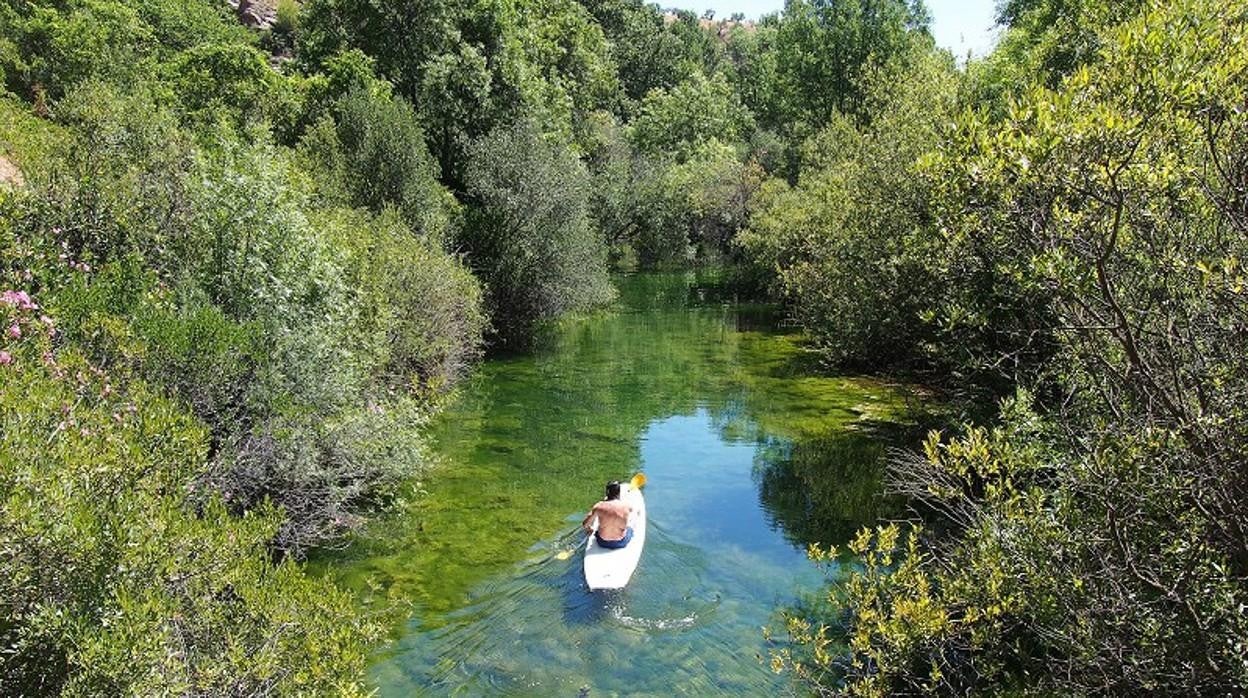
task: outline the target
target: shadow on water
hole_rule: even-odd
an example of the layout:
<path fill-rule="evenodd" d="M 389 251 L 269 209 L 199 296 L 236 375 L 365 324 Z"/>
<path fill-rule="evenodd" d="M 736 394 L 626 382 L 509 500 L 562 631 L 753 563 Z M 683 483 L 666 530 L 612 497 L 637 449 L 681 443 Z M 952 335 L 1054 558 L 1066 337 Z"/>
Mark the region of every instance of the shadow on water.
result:
<path fill-rule="evenodd" d="M 415 612 L 396 626 L 395 641 L 379 652 L 371 674 L 380 695 L 578 695 L 778 695 L 791 689 L 757 659 L 767 648 L 759 628 L 775 623 L 775 610 L 818 590 L 824 575 L 804 559 L 810 541 L 844 543 L 856 528 L 888 512 L 889 502 L 880 499 L 880 456 L 889 440 L 874 427 L 902 417 L 908 391 L 863 378 L 820 376 L 810 371 L 800 336 L 776 329 L 773 309 L 742 304 L 710 274 L 639 275 L 619 279 L 621 309 L 557 323 L 532 354 L 488 360 L 432 429 L 439 466 L 414 488 L 410 506 L 372 526 L 351 549 L 325 566 L 336 578 L 382 604 L 405 604 Z M 639 470 L 646 471 L 649 520 L 644 554 L 629 586 L 620 592 L 589 593 L 582 578 L 580 518 L 607 482 Z"/>
<path fill-rule="evenodd" d="M 883 495 L 883 470 L 881 466 L 887 444 L 862 431 L 841 431 L 792 442 L 773 438 L 761 445 L 756 458 L 755 474 L 760 498 L 774 526 L 794 545 L 806 546 L 814 541 L 824 545 L 842 543 L 851 538 L 858 529 L 897 512 L 900 504 Z"/>

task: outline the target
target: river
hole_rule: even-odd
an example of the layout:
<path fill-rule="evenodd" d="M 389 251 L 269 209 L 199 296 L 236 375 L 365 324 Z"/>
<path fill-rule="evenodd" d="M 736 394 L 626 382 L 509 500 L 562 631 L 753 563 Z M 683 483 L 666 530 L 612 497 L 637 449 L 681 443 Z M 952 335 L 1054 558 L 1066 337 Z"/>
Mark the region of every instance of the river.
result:
<path fill-rule="evenodd" d="M 822 376 L 813 371 L 799 335 L 776 325 L 773 308 L 736 302 L 715 272 L 619 276 L 617 309 L 559 322 L 526 355 L 488 360 L 430 428 L 435 465 L 426 479 L 413 485 L 394 513 L 374 523 L 353 546 L 326 565 L 338 580 L 357 590 L 363 602 L 401 614 L 393 642 L 379 651 L 370 677 L 381 695 L 772 695 L 790 692 L 788 678 L 770 672 L 762 626 L 777 625 L 777 608 L 815 599 L 826 578 L 804 555 L 809 542 L 844 543 L 856 528 L 886 514 L 890 504 L 880 497 L 881 456 L 892 425 L 903 423 L 918 398 L 910 391 L 863 378 Z M 582 582 L 577 525 L 608 479 L 626 479 L 645 471 L 649 527 L 643 557 L 630 585 L 619 593 L 590 593 Z"/>

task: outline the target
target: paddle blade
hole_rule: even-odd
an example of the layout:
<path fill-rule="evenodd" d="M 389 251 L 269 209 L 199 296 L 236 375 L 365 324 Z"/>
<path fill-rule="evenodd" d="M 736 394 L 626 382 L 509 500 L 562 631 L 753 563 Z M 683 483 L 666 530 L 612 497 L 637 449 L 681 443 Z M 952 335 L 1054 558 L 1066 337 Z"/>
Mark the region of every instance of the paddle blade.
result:
<path fill-rule="evenodd" d="M 645 485 L 647 480 L 644 473 L 636 473 L 632 478 L 630 482 L 632 488 L 637 489 L 641 488 Z"/>

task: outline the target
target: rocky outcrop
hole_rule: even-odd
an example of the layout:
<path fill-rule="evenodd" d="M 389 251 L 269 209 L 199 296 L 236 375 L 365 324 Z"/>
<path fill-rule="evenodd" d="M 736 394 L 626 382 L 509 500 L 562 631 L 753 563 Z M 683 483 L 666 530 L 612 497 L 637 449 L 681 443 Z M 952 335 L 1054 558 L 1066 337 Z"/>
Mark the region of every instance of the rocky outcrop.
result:
<path fill-rule="evenodd" d="M 253 29 L 260 30 L 270 29 L 276 21 L 276 2 L 271 0 L 227 0 L 241 24 Z"/>
<path fill-rule="evenodd" d="M 10 160 L 4 156 L 0 156 L 0 187 L 19 188 L 25 186 L 25 179 L 20 169 Z"/>

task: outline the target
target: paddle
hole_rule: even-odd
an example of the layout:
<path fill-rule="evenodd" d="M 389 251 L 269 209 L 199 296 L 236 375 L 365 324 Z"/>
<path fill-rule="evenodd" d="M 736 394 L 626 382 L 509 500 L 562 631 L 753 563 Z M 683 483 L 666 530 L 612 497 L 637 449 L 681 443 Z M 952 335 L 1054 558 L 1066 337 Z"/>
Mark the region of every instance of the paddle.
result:
<path fill-rule="evenodd" d="M 637 489 L 643 488 L 647 481 L 645 474 L 638 472 L 630 479 L 629 483 L 632 488 Z M 559 552 L 554 557 L 559 560 L 568 560 L 577 547 L 575 546 L 566 550 Z"/>

